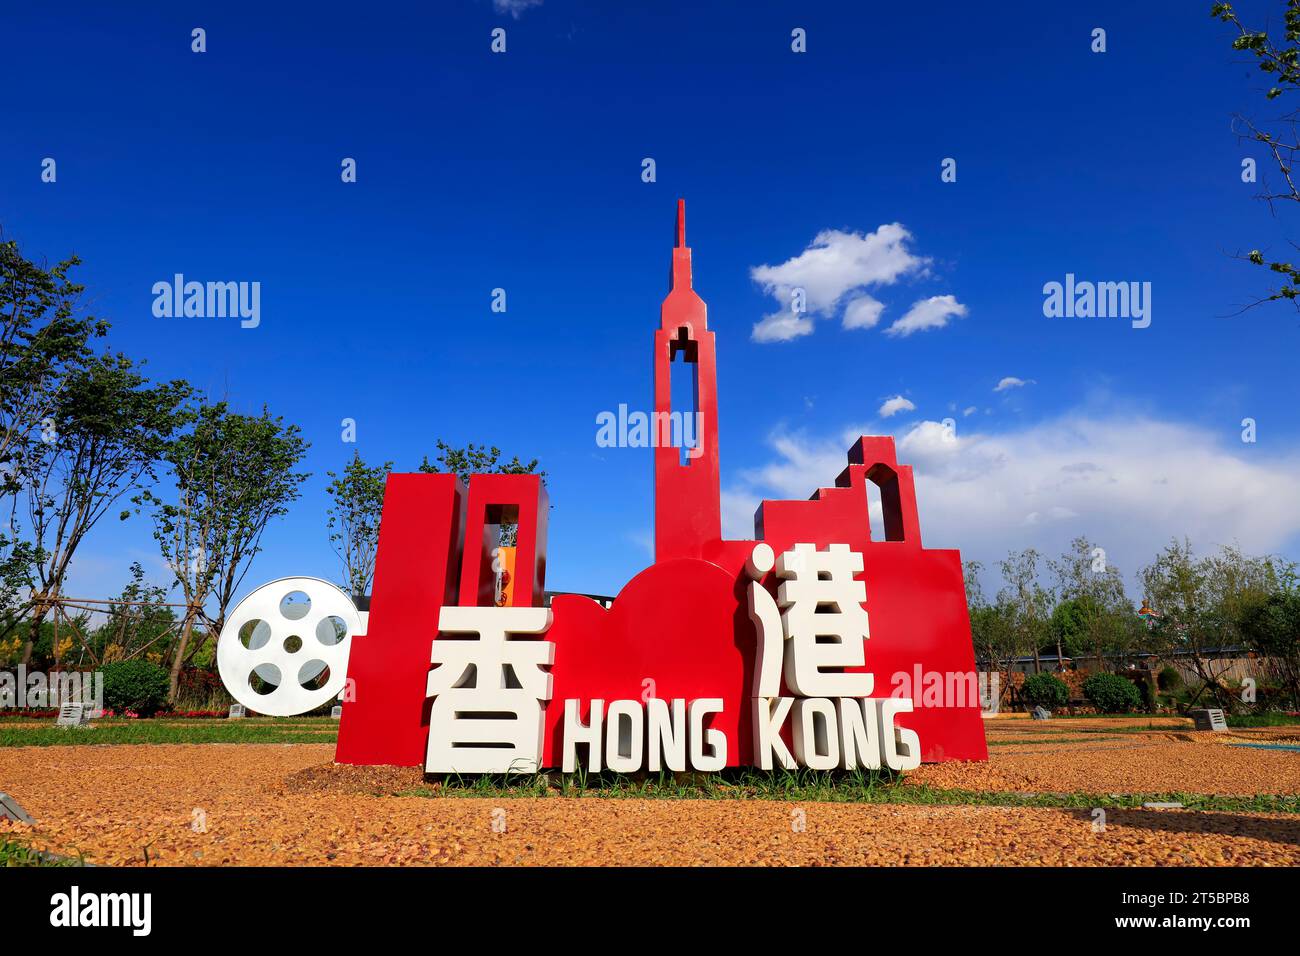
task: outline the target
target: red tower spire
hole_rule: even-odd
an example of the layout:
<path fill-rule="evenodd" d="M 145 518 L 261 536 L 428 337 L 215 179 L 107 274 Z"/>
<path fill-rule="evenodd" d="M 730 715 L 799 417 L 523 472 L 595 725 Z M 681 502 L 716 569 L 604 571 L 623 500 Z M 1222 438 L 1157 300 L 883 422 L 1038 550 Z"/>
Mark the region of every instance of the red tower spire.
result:
<path fill-rule="evenodd" d="M 707 329 L 707 307 L 692 288 L 691 251 L 685 242 L 685 201 L 679 198 L 669 293 L 661 307 L 661 328 L 655 332 L 655 413 L 653 426 L 655 439 L 656 562 L 679 557 L 702 558 L 707 545 L 720 541 L 719 469 L 714 334 Z M 692 403 L 673 405 L 672 364 L 675 358 L 690 364 L 694 382 Z M 683 436 L 692 436 L 694 446 L 682 453 Z"/>

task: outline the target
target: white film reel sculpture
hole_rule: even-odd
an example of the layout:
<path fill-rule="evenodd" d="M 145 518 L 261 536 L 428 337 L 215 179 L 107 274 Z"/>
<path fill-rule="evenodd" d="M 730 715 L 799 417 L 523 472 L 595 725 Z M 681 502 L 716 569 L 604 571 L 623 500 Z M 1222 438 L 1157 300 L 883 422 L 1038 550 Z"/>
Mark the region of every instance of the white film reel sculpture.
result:
<path fill-rule="evenodd" d="M 222 628 L 217 645 L 217 663 L 220 676 L 231 697 L 251 711 L 270 716 L 297 716 L 321 706 L 338 696 L 345 687 L 351 639 L 364 631 L 363 618 L 349 597 L 334 584 L 314 577 L 287 577 L 259 586 L 238 604 Z"/>

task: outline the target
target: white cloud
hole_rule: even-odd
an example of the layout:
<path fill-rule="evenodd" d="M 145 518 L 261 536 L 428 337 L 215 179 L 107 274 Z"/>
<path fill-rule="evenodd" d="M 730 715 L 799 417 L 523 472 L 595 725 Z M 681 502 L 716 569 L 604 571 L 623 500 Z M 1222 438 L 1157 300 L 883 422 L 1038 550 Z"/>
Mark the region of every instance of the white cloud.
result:
<path fill-rule="evenodd" d="M 845 307 L 842 323 L 845 329 L 871 328 L 878 323 L 884 308 L 883 303 L 864 293 L 851 299 Z"/>
<path fill-rule="evenodd" d="M 778 302 L 779 309 L 753 326 L 752 339 L 760 342 L 785 341 L 811 333 L 815 316 L 830 317 L 848 294 L 857 290 L 845 311 L 844 322 L 846 328 L 864 328 L 876 324 L 884 306 L 863 291 L 869 287 L 890 285 L 906 275 L 924 273 L 930 260 L 915 255 L 906 247 L 912 236 L 900 223 L 891 223 L 865 234 L 831 229 L 820 232 L 803 252 L 781 264 L 756 266 L 751 269 L 751 278 Z M 791 309 L 795 290 L 802 290 L 806 312 L 796 313 Z"/>
<path fill-rule="evenodd" d="M 1012 376 L 1006 376 L 999 381 L 993 390 L 995 393 L 1005 391 L 1014 388 L 1022 387 L 1028 384 L 1032 384 L 1034 380 L 1026 380 Z"/>
<path fill-rule="evenodd" d="M 543 0 L 493 0 L 493 6 L 496 13 L 501 14 L 508 14 L 517 19 L 528 9 L 542 5 Z"/>
<path fill-rule="evenodd" d="M 956 300 L 955 296 L 948 294 L 928 298 L 916 302 L 903 317 L 884 330 L 887 335 L 907 336 L 915 332 L 945 327 L 951 317 L 964 317 L 968 312 L 967 307 Z"/>
<path fill-rule="evenodd" d="M 902 411 L 913 411 L 917 407 L 909 400 L 899 395 L 888 399 L 879 407 L 878 414 L 883 418 L 887 418 Z"/>
<path fill-rule="evenodd" d="M 976 412 L 978 407 L 972 405 L 965 408 L 962 413 L 963 417 L 967 417 Z"/>
<path fill-rule="evenodd" d="M 1103 548 L 1132 585 L 1137 571 L 1174 537 L 1188 536 L 1199 551 L 1234 541 L 1250 553 L 1273 553 L 1300 545 L 1300 448 L 1269 458 L 1192 425 L 1149 418 L 1072 414 L 1010 432 L 983 434 L 922 421 L 905 433 L 898 442 L 899 463 L 914 465 L 923 540 L 928 547 L 958 547 L 965 557 L 993 563 L 1011 550 L 1032 546 L 1052 556 L 1064 550 L 1073 536 L 1084 535 Z M 745 474 L 724 494 L 726 533 L 736 537 L 752 537 L 752 514 L 761 498 L 806 498 L 815 488 L 829 485 L 844 467 L 853 432 L 822 440 L 784 434 L 772 438 L 773 460 Z"/>
<path fill-rule="evenodd" d="M 758 342 L 788 341 L 813 332 L 813 320 L 788 310 L 767 316 L 753 326 L 752 339 Z"/>

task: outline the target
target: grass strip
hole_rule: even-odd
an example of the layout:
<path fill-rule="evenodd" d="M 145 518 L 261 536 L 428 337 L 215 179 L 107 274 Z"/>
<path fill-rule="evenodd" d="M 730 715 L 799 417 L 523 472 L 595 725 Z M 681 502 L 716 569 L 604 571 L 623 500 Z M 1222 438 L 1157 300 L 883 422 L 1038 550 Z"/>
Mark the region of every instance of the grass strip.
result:
<path fill-rule="evenodd" d="M 746 799 L 809 802 L 959 806 L 990 806 L 1074 809 L 1110 808 L 1139 809 L 1147 802 L 1181 802 L 1189 810 L 1228 812 L 1263 812 L 1300 813 L 1300 796 L 1269 795 L 1233 796 L 1178 793 L 1099 794 L 1082 792 L 1064 793 L 1029 793 L 981 791 L 908 784 L 905 779 L 885 772 L 758 771 L 740 770 L 715 775 L 665 774 L 634 777 L 612 774 L 548 774 L 462 778 L 450 774 L 433 783 L 395 793 L 399 797 L 446 798 L 578 797 L 653 799 Z"/>
<path fill-rule="evenodd" d="M 1300 725 L 1300 715 L 1294 715 L 1283 713 L 1266 713 L 1264 714 L 1238 715 L 1226 715 L 1225 720 L 1230 728 L 1244 728 L 1267 727 Z"/>
<path fill-rule="evenodd" d="M 0 836 L 0 867 L 72 867 L 85 865 L 83 860 L 60 856 L 34 849 L 25 841 L 11 837 Z"/>
<path fill-rule="evenodd" d="M 1022 745 L 1093 743 L 1106 738 L 1090 737 L 1041 736 L 1029 738 L 1020 738 L 1008 740 L 988 740 L 986 745 L 990 747 L 1001 746 L 1015 746 Z"/>
<path fill-rule="evenodd" d="M 144 720 L 98 723 L 88 727 L 24 726 L 0 726 L 0 747 L 135 744 L 206 744 L 213 743 L 252 744 L 335 743 L 337 736 L 337 723 L 323 731 L 306 727 L 279 726 L 271 723 L 244 723 L 240 721 L 219 721 L 198 725 L 192 721 L 169 723 Z"/>
<path fill-rule="evenodd" d="M 1224 715 L 1229 727 L 1266 727 L 1300 725 L 1300 715 L 1284 712 L 1268 712 L 1257 714 Z M 1072 714 L 1055 712 L 1050 719 L 1054 721 L 1111 719 L 1128 719 L 1141 718 L 1144 714 Z M 1170 730 L 1174 729 L 1183 730 L 1192 729 L 1186 724 L 1157 727 L 1153 725 L 1147 729 Z M 1143 729 L 1110 729 L 1103 732 L 1143 732 Z M 1164 719 L 1177 719 L 1190 720 L 1190 717 L 1177 717 L 1173 715 L 1166 715 Z M 1091 732 L 1080 729 L 1080 732 Z"/>

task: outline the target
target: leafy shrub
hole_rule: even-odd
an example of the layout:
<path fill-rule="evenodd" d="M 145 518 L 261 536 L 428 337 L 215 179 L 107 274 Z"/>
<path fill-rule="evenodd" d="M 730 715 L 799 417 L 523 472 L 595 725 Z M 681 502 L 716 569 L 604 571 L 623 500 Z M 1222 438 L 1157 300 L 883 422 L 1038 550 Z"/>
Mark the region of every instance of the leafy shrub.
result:
<path fill-rule="evenodd" d="M 1100 713 L 1127 713 L 1140 707 L 1142 703 L 1141 693 L 1132 681 L 1114 674 L 1099 673 L 1091 676 L 1084 681 L 1082 688 L 1084 695 Z"/>
<path fill-rule="evenodd" d="M 1166 692 L 1175 690 L 1181 686 L 1183 682 L 1180 672 L 1172 666 L 1166 665 L 1157 673 L 1157 683 L 1160 690 Z"/>
<path fill-rule="evenodd" d="M 169 687 L 169 675 L 161 666 L 137 659 L 110 663 L 103 667 L 104 706 L 118 713 L 132 711 L 143 717 L 151 716 L 166 704 Z"/>
<path fill-rule="evenodd" d="M 179 676 L 177 695 L 173 707 L 178 711 L 212 711 L 225 713 L 233 701 L 215 670 L 194 667 L 182 670 Z"/>
<path fill-rule="evenodd" d="M 1047 673 L 1041 673 L 1027 677 L 1022 687 L 1022 694 L 1029 703 L 1050 708 L 1064 706 L 1069 699 L 1069 689 L 1065 682 L 1054 675 Z"/>

